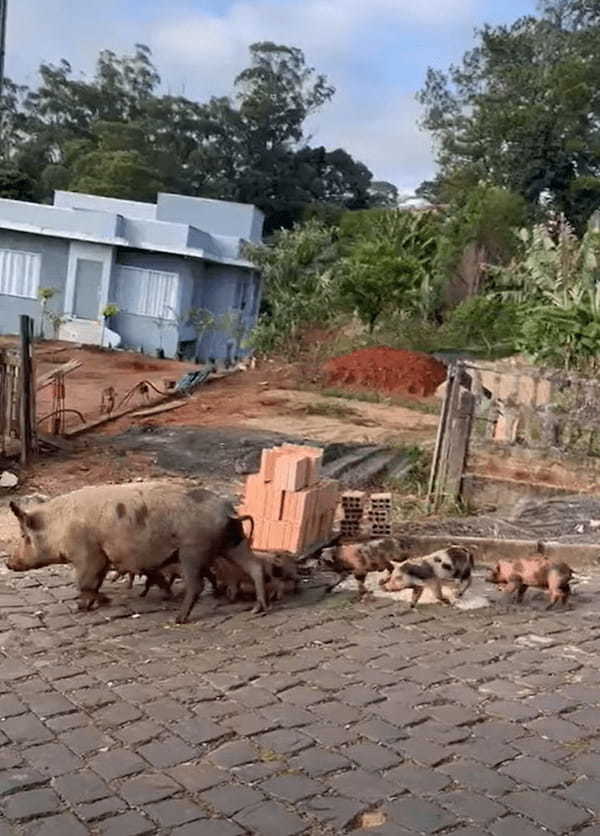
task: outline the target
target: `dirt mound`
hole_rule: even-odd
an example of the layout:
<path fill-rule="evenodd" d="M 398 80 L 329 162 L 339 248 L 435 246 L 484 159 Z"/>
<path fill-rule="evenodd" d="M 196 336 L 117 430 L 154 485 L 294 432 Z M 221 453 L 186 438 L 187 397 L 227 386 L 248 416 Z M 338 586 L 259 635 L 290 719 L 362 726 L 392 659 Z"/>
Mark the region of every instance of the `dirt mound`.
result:
<path fill-rule="evenodd" d="M 325 366 L 325 372 L 331 384 L 360 387 L 390 393 L 408 394 L 425 397 L 433 395 L 438 386 L 446 379 L 446 368 L 442 363 L 429 355 L 386 347 L 363 348 L 349 354 L 332 359 Z"/>

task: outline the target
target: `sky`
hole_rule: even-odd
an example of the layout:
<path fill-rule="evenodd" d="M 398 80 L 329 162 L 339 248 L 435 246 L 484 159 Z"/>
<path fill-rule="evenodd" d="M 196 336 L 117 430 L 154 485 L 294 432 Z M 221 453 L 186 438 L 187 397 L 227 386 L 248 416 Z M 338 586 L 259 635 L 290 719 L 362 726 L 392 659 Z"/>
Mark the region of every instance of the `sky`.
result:
<path fill-rule="evenodd" d="M 342 147 L 369 166 L 375 178 L 394 182 L 402 192 L 409 192 L 436 172 L 431 139 L 419 129 L 420 108 L 414 96 L 423 83 L 428 65 L 444 70 L 474 44 L 474 29 L 485 23 L 510 23 L 518 17 L 535 11 L 536 0 L 85 0 L 8 0 L 6 75 L 19 82 L 34 85 L 38 64 L 66 58 L 77 72 L 91 73 L 99 50 L 105 48 L 127 53 L 137 41 L 149 45 L 162 78 L 163 90 L 201 100 L 230 93 L 235 75 L 248 64 L 248 44 L 262 39 L 303 48 L 310 65 L 325 73 L 336 88 L 336 97 L 309 121 L 312 143 L 332 148 Z"/>

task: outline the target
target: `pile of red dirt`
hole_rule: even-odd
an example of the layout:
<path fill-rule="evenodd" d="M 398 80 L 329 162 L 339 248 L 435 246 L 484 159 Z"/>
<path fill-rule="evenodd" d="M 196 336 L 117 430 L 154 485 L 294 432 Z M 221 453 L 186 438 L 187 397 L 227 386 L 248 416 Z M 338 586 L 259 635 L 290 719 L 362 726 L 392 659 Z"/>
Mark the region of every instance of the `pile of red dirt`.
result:
<path fill-rule="evenodd" d="M 434 394 L 437 388 L 446 378 L 446 368 L 442 363 L 429 355 L 385 347 L 363 348 L 354 352 L 328 361 L 324 369 L 330 384 L 361 387 L 369 390 L 426 397 Z"/>

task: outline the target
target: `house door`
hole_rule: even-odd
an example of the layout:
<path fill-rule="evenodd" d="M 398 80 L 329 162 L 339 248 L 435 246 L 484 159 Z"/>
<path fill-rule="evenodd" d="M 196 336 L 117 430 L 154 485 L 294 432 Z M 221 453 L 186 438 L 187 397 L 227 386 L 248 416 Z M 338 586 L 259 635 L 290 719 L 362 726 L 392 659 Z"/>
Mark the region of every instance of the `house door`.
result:
<path fill-rule="evenodd" d="M 75 287 L 73 313 L 75 317 L 85 319 L 96 320 L 100 318 L 100 306 L 103 266 L 102 262 L 86 259 L 77 259 L 75 278 Z"/>

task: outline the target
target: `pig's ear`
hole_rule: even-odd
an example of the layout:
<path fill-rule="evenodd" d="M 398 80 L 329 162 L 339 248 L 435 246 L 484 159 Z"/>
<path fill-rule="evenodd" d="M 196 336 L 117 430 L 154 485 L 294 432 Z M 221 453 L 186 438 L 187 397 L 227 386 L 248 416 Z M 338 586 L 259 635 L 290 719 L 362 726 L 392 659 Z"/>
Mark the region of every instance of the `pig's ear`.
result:
<path fill-rule="evenodd" d="M 10 509 L 17 518 L 22 525 L 25 525 L 27 520 L 27 513 L 14 502 L 12 500 L 9 504 Z"/>
<path fill-rule="evenodd" d="M 27 528 L 33 531 L 36 531 L 44 527 L 44 521 L 42 515 L 34 512 L 29 514 L 14 502 L 10 502 L 10 508 L 19 521 L 20 524 L 23 529 Z"/>

